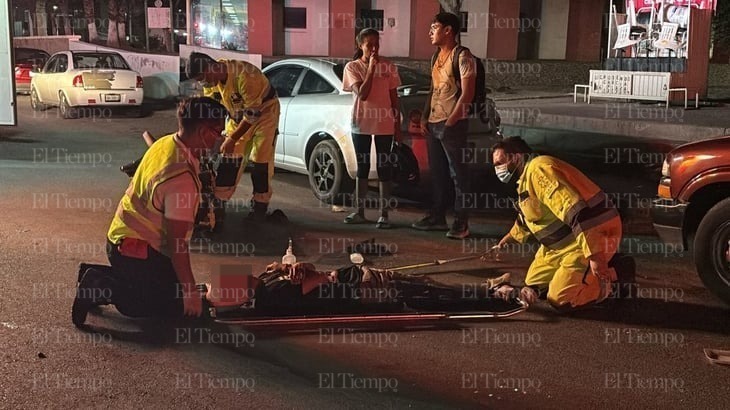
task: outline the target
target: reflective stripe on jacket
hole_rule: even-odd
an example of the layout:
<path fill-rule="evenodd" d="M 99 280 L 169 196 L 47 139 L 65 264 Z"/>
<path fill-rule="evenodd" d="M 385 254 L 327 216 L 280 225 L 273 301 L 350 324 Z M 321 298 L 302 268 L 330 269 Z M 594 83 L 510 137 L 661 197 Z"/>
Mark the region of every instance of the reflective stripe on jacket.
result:
<path fill-rule="evenodd" d="M 509 234 L 518 241 L 523 243 L 531 234 L 543 245 L 550 249 L 560 249 L 571 243 L 577 241 L 586 258 L 606 247 L 599 235 L 586 235 L 587 231 L 619 216 L 617 211 L 610 200 L 600 188 L 581 172 L 571 165 L 556 158 L 544 155 L 535 157 L 527 162 L 523 173 L 518 182 L 518 195 L 517 206 L 519 215 Z"/>
<path fill-rule="evenodd" d="M 145 154 L 129 186 L 119 204 L 108 231 L 107 237 L 109 241 L 115 244 L 120 244 L 123 238 L 134 238 L 146 241 L 152 248 L 170 257 L 165 241 L 167 232 L 163 221 L 164 209 L 156 208 L 153 201 L 155 189 L 161 184 L 173 178 L 187 173 L 192 176 L 199 192 L 201 185 L 196 167 L 189 159 L 189 153 L 175 137 L 175 133 L 161 138 L 154 143 Z M 199 203 L 196 203 L 194 208 L 198 209 Z M 180 198 L 186 201 L 190 198 Z"/>

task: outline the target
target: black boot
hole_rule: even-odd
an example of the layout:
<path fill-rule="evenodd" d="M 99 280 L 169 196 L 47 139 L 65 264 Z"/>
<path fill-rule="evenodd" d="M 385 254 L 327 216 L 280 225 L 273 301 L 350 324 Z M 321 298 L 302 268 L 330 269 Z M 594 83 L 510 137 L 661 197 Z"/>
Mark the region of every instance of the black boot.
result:
<path fill-rule="evenodd" d="M 252 201 L 252 207 L 248 217 L 249 221 L 260 222 L 265 222 L 267 214 L 268 207 L 268 203 L 264 203 L 255 201 Z"/>
<path fill-rule="evenodd" d="M 112 291 L 112 279 L 108 277 L 106 272 L 94 268 L 90 268 L 86 270 L 77 287 L 77 293 L 72 306 L 72 323 L 76 326 L 81 328 L 84 324 L 89 310 L 96 306 L 111 303 Z"/>

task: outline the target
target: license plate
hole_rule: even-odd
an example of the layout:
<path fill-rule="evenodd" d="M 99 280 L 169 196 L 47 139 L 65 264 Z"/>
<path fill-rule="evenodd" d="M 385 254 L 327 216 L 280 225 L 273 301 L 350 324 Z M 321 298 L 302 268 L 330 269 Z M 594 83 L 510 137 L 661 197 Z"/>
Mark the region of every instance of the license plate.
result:
<path fill-rule="evenodd" d="M 121 100 L 121 95 L 117 94 L 106 94 L 104 97 L 105 102 L 120 102 Z"/>

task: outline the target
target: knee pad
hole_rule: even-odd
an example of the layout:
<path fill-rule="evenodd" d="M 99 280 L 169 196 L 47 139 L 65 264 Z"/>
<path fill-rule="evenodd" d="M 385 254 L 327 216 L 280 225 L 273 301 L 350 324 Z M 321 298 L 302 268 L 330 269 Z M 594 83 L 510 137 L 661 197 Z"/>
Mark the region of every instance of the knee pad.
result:
<path fill-rule="evenodd" d="M 269 174 L 268 170 L 269 164 L 267 163 L 253 163 L 253 169 L 251 172 L 251 177 L 253 188 L 253 193 L 265 193 L 269 191 Z"/>

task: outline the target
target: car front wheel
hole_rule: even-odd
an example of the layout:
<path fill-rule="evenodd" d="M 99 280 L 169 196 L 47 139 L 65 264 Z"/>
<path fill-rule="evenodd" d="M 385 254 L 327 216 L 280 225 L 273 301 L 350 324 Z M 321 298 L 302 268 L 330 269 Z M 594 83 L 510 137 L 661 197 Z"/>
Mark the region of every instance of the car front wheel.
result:
<path fill-rule="evenodd" d="M 698 273 L 702 281 L 707 288 L 726 303 L 730 305 L 730 197 L 718 203 L 710 209 L 700 223 L 694 241 L 694 258 Z"/>
<path fill-rule="evenodd" d="M 309 160 L 308 165 L 309 182 L 315 196 L 321 201 L 328 203 L 337 203 L 341 204 L 346 202 L 346 198 L 351 194 L 354 187 L 354 182 L 348 175 L 341 152 L 335 141 L 331 140 L 323 140 L 316 145 Z"/>

